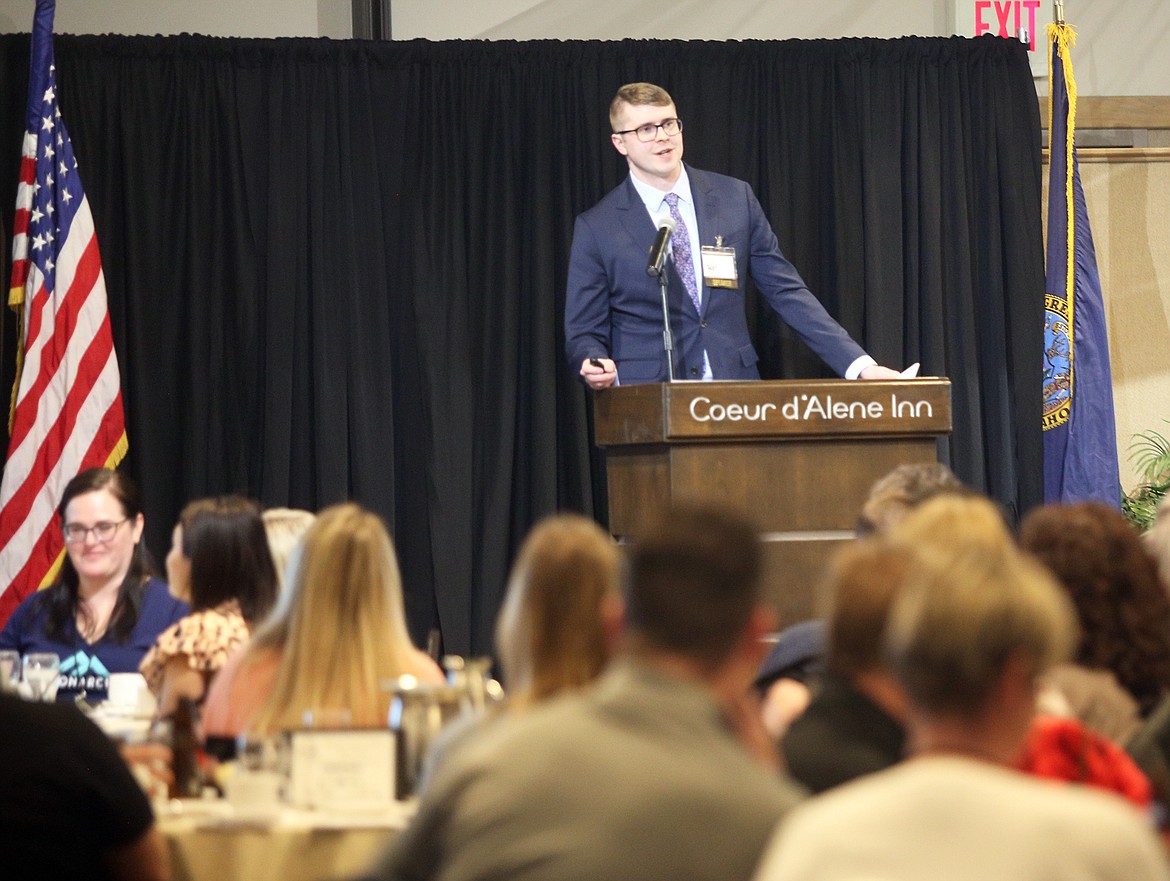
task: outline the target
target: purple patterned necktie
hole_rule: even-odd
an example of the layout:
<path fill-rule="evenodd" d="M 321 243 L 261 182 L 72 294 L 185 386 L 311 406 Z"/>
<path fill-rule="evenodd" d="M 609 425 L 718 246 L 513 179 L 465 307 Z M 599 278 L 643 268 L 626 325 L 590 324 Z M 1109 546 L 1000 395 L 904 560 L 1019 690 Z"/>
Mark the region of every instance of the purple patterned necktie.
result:
<path fill-rule="evenodd" d="M 695 274 L 688 229 L 678 208 L 678 194 L 670 193 L 665 196 L 671 216 L 677 225 L 671 239 L 672 254 L 675 267 L 695 307 L 697 313 L 701 313 L 701 306 Z"/>

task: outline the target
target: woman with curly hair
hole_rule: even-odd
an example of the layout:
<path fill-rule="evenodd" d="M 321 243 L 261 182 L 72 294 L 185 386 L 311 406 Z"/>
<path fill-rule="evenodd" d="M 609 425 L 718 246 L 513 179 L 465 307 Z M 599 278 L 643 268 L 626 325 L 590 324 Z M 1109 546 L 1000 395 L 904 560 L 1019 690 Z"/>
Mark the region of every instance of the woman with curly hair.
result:
<path fill-rule="evenodd" d="M 1019 543 L 1046 564 L 1066 589 L 1076 608 L 1082 636 L 1073 660 L 1082 672 L 1071 671 L 1066 683 L 1059 671 L 1052 679 L 1073 705 L 1074 711 L 1086 724 L 1122 743 L 1131 732 L 1136 719 L 1126 721 L 1121 699 L 1128 695 L 1137 703 L 1137 713 L 1146 717 L 1170 688 L 1170 599 L 1160 581 L 1156 565 L 1144 547 L 1140 536 L 1118 511 L 1097 503 L 1050 505 L 1033 511 L 1020 525 Z M 1120 687 L 1124 694 L 1110 693 L 1110 683 Z M 1112 675 L 1113 684 L 1102 676 L 1103 671 Z M 1086 671 L 1095 671 L 1096 686 Z"/>

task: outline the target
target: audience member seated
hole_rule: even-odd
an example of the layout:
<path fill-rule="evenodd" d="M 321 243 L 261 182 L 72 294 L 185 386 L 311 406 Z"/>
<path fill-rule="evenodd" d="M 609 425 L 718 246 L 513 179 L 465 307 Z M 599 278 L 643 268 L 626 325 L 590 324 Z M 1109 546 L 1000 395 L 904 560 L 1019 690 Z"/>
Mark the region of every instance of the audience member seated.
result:
<path fill-rule="evenodd" d="M 856 525 L 855 532 L 860 537 L 886 532 L 903 520 L 910 511 L 929 499 L 944 493 L 973 494 L 954 474 L 946 465 L 939 463 L 914 463 L 899 466 L 877 481 L 871 488 Z"/>
<path fill-rule="evenodd" d="M 802 714 L 783 732 L 782 751 L 792 776 L 815 793 L 887 767 L 903 758 L 905 737 L 901 721 L 905 697 L 880 657 L 880 642 L 889 609 L 906 564 L 905 552 L 864 545 L 844 552 L 830 573 L 827 589 L 834 598 L 834 609 L 828 625 L 828 671 Z M 914 508 L 939 495 L 974 496 L 945 465 L 939 463 L 918 463 L 899 466 L 873 484 L 854 530 L 860 538 L 886 533 L 898 526 Z"/>
<path fill-rule="evenodd" d="M 1121 795 L 1143 810 L 1150 809 L 1153 792 L 1150 781 L 1129 755 L 1120 746 L 1089 728 L 1077 719 L 1048 716 L 1039 716 L 1033 720 L 1018 767 L 1027 773 L 1042 777 L 1101 788 Z"/>
<path fill-rule="evenodd" d="M 258 505 L 237 495 L 194 501 L 185 507 L 172 533 L 172 547 L 165 561 L 171 594 L 190 604 L 191 613 L 161 634 L 139 667 L 158 700 L 158 715 L 169 716 L 183 697 L 202 702 L 209 681 L 236 649 L 246 643 L 250 631 L 271 612 L 277 593 L 276 575 Z"/>
<path fill-rule="evenodd" d="M 1165 855 L 1147 819 L 1116 795 L 1083 787 L 1054 785 L 1014 770 L 1034 714 L 1038 678 L 1071 648 L 1076 628 L 1070 604 L 1048 573 L 1006 542 L 998 551 L 987 547 L 943 551 L 932 545 L 917 548 L 891 612 L 883 649 L 908 698 L 907 724 L 915 756 L 892 768 L 845 785 L 812 800 L 792 813 L 772 842 L 757 877 L 762 881 L 875 878 L 1028 881 L 1071 878 L 1128 881 L 1170 878 Z M 906 521 L 927 513 L 930 502 Z"/>
<path fill-rule="evenodd" d="M 761 716 L 764 727 L 772 738 L 778 742 L 794 720 L 808 708 L 814 688 L 818 685 L 824 666 L 825 625 L 823 621 L 809 620 L 787 627 L 778 634 L 756 677 L 755 687 L 761 698 Z"/>
<path fill-rule="evenodd" d="M 1046 506 L 1030 512 L 1020 527 L 1020 545 L 1035 555 L 1057 576 L 1075 607 L 1082 635 L 1072 663 L 1051 671 L 1048 681 L 1061 692 L 1077 717 L 1094 730 L 1123 745 L 1170 688 L 1170 599 L 1161 585 L 1154 562 L 1143 547 L 1141 538 L 1118 511 L 1097 503 Z"/>
<path fill-rule="evenodd" d="M 213 682 L 203 711 L 205 735 L 233 737 L 244 732 L 264 736 L 303 726 L 306 712 L 315 714 L 345 711 L 354 726 L 386 726 L 389 698 L 381 684 L 408 673 L 431 685 L 444 683 L 443 674 L 435 662 L 411 644 L 406 628 L 400 572 L 391 538 L 379 517 L 352 503 L 322 511 L 308 531 L 289 564 L 290 579 L 273 614 L 242 651 L 237 651 Z"/>
<path fill-rule="evenodd" d="M 613 539 L 593 521 L 576 514 L 561 514 L 541 520 L 528 534 L 513 565 L 495 631 L 497 655 L 507 689 L 507 711 L 522 711 L 554 696 L 589 684 L 600 674 L 612 651 L 614 606 L 620 605 L 619 590 L 620 553 Z M 490 721 L 467 715 L 446 726 L 430 749 L 418 791 L 424 791 L 434 772 L 451 751 L 474 736 Z"/>
<path fill-rule="evenodd" d="M 903 759 L 905 746 L 903 724 L 905 697 L 881 656 L 881 640 L 891 602 L 900 586 L 909 560 L 907 550 L 864 540 L 844 548 L 832 564 L 827 584 L 834 599 L 827 630 L 826 671 L 805 712 L 793 721 L 780 745 L 791 776 L 816 794 L 864 775 L 885 769 Z"/>
<path fill-rule="evenodd" d="M 594 522 L 579 515 L 563 514 L 542 520 L 529 533 L 512 568 L 496 627 L 495 642 L 511 709 L 528 707 L 552 696 L 588 684 L 599 675 L 611 652 L 603 620 L 608 607 L 619 602 L 619 551 L 612 538 Z"/>
<path fill-rule="evenodd" d="M 504 717 L 452 754 L 438 770 L 411 826 L 392 843 L 369 877 L 385 879 L 469 879 L 651 881 L 748 879 L 774 823 L 801 795 L 752 753 L 767 741 L 748 695 L 775 617 L 759 601 L 760 550 L 754 529 L 738 519 L 714 510 L 676 509 L 663 523 L 639 536 L 631 547 L 625 574 L 626 617 L 621 652 L 593 686 Z"/>
<path fill-rule="evenodd" d="M 973 493 L 946 492 L 934 495 L 890 527 L 894 541 L 880 542 L 868 538 L 844 549 L 830 569 L 828 589 L 833 598 L 828 637 L 828 671 L 805 713 L 793 723 L 781 746 L 792 775 L 816 793 L 880 769 L 902 760 L 905 744 L 904 729 L 905 695 L 881 656 L 881 642 L 890 608 L 899 590 L 913 548 L 934 547 L 945 553 L 984 548 L 995 549 L 1011 541 L 1005 522 L 993 506 Z"/>
<path fill-rule="evenodd" d="M 97 467 L 80 473 L 66 485 L 58 511 L 67 549 L 58 583 L 25 599 L 12 614 L 0 635 L 0 648 L 14 649 L 24 654 L 35 652 L 56 653 L 60 658 L 58 701 L 72 701 L 80 694 L 92 703 L 106 700 L 110 673 L 137 672 L 142 658 L 161 632 L 188 613 L 187 604 L 171 596 L 163 582 L 151 577 L 141 541 L 144 523 L 137 487 L 124 473 Z"/>
<path fill-rule="evenodd" d="M 1143 723 L 1141 727 L 1125 745 L 1126 750 L 1150 782 L 1158 805 L 1155 810 L 1161 810 L 1160 824 L 1164 831 L 1170 829 L 1170 697 L 1164 699 Z"/>
<path fill-rule="evenodd" d="M 279 586 L 283 587 L 285 580 L 285 572 L 293 549 L 316 519 L 316 515 L 309 511 L 284 507 L 264 509 L 262 516 L 270 552 L 273 560 Z"/>
<path fill-rule="evenodd" d="M 25 701 L 11 694 L 0 693 L 0 852 L 5 877 L 13 879 L 68 879 L 74 881 L 164 881 L 170 876 L 165 844 L 155 827 L 149 802 L 109 739 L 75 707 L 48 705 Z"/>

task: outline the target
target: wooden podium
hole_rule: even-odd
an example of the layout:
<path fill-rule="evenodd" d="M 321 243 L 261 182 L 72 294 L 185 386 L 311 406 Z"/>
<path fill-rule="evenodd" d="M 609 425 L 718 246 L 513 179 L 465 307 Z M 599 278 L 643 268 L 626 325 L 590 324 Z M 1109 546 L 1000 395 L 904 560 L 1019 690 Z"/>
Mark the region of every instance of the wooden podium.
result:
<path fill-rule="evenodd" d="M 876 382 L 835 380 L 746 382 L 682 382 L 618 387 L 598 392 L 595 398 L 595 443 L 606 452 L 610 531 L 621 540 L 632 535 L 647 514 L 667 508 L 676 501 L 713 501 L 741 508 L 760 525 L 765 543 L 765 592 L 784 625 L 827 614 L 829 599 L 818 590 L 826 563 L 833 550 L 849 538 L 872 483 L 900 464 L 937 461 L 937 439 L 951 432 L 950 382 L 942 377 Z"/>

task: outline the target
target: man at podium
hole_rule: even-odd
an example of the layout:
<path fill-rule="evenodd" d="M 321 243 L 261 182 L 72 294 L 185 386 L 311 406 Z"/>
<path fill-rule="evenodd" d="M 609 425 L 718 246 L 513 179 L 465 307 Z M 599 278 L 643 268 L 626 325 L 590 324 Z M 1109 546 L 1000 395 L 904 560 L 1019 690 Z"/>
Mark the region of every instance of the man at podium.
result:
<path fill-rule="evenodd" d="M 610 106 L 611 143 L 628 161 L 630 176 L 576 221 L 567 286 L 565 325 L 567 358 L 591 388 L 666 381 L 669 377 L 664 344 L 663 308 L 657 273 L 669 248 L 671 268 L 667 273 L 669 313 L 673 337 L 675 376 L 680 379 L 758 379 L 757 354 L 749 336 L 744 305 L 744 282 L 749 275 L 772 307 L 832 369 L 849 379 L 896 379 L 900 374 L 875 362 L 824 309 L 783 254 L 756 197 L 747 182 L 683 165 L 683 124 L 667 91 L 648 82 L 622 85 Z"/>

